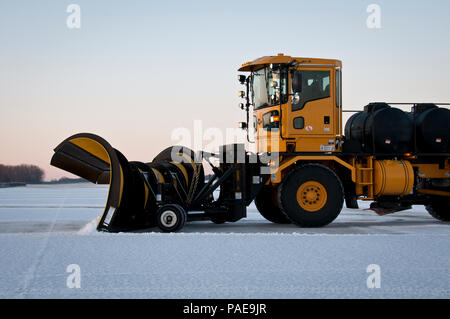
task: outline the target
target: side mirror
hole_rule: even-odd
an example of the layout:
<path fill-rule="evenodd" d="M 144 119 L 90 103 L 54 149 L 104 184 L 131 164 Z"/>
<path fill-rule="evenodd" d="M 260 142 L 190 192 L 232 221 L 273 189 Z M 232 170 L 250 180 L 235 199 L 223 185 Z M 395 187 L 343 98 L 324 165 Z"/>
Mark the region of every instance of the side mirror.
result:
<path fill-rule="evenodd" d="M 242 85 L 245 84 L 246 80 L 246 76 L 244 75 L 238 75 L 238 80 Z"/>
<path fill-rule="evenodd" d="M 292 100 L 292 105 L 298 105 L 300 102 L 300 94 L 297 92 L 296 91 L 293 95 Z"/>

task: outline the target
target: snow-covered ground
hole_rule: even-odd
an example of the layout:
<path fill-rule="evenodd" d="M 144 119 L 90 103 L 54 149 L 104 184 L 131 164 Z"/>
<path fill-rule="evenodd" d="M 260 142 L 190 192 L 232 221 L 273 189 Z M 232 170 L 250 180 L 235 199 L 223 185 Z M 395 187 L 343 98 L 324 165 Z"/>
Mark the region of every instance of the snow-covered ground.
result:
<path fill-rule="evenodd" d="M 412 210 L 381 217 L 366 209 L 369 203 L 360 202 L 361 210 L 344 209 L 338 219 L 327 227 L 316 229 L 304 229 L 289 225 L 275 225 L 261 218 L 253 205 L 249 209 L 248 218 L 235 223 L 216 225 L 208 221 L 188 223 L 181 233 L 165 234 L 152 230 L 145 232 L 112 234 L 95 232 L 94 219 L 102 213 L 107 191 L 106 187 L 83 184 L 79 185 L 28 187 L 0 189 L 0 298 L 386 298 L 450 298 L 450 225 L 432 219 L 421 205 Z M 379 265 L 381 287 L 370 289 L 367 285 L 367 278 L 374 274 L 366 271 L 370 264 Z M 68 288 L 67 279 L 77 273 L 66 272 L 70 264 L 78 264 L 80 272 L 80 288 Z"/>

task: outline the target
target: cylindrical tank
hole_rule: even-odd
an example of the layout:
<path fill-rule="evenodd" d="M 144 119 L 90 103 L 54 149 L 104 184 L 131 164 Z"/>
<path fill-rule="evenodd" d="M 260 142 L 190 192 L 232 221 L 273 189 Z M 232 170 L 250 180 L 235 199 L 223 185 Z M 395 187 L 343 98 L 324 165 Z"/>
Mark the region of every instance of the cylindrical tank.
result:
<path fill-rule="evenodd" d="M 418 153 L 450 153 L 449 145 L 450 125 L 450 110 L 438 107 L 434 104 L 417 104 L 412 108 L 411 116 L 414 122 L 416 138 L 416 145 Z"/>
<path fill-rule="evenodd" d="M 345 128 L 346 139 L 356 141 L 360 143 L 362 152 L 371 153 L 402 154 L 411 151 L 413 134 L 413 123 L 408 114 L 399 109 L 390 107 L 387 103 L 371 103 L 365 107 L 363 112 L 355 113 L 347 122 Z"/>
<path fill-rule="evenodd" d="M 401 160 L 400 161 L 394 160 L 378 160 L 374 162 L 374 177 L 373 181 L 374 187 L 374 195 L 378 197 L 381 196 L 402 196 L 410 193 L 414 184 L 414 174 L 412 166 L 409 161 Z"/>

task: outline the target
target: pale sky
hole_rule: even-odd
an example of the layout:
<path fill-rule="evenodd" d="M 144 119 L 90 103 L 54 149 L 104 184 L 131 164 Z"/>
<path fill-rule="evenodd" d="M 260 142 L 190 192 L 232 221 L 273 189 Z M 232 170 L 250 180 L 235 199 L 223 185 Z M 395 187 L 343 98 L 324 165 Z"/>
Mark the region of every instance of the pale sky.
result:
<path fill-rule="evenodd" d="M 192 129 L 194 120 L 201 120 L 204 128 L 214 127 L 223 130 L 236 127 L 236 123 L 245 119 L 245 114 L 237 108 L 239 85 L 236 78 L 240 64 L 265 55 L 275 55 L 280 52 L 293 56 L 341 59 L 343 63 L 343 97 L 345 109 L 360 109 L 370 101 L 405 102 L 450 102 L 449 78 L 450 68 L 450 1 L 436 1 L 387 0 L 381 1 L 261 1 L 78 1 L 34 1 L 0 0 L 0 163 L 12 165 L 24 163 L 40 165 L 46 172 L 46 180 L 71 175 L 49 165 L 53 148 L 70 135 L 80 132 L 91 132 L 102 136 L 130 160 L 149 161 L 162 149 L 177 142 L 171 140 L 172 130 L 182 127 Z M 81 7 L 81 29 L 68 29 L 66 7 L 73 2 Z M 381 29 L 368 29 L 366 23 L 368 6 L 373 3 L 381 7 Z"/>

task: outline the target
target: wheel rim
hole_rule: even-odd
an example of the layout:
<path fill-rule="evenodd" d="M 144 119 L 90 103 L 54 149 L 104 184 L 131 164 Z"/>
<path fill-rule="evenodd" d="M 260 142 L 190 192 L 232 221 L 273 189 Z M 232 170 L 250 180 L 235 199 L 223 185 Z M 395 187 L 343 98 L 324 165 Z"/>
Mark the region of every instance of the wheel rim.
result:
<path fill-rule="evenodd" d="M 327 199 L 327 192 L 325 188 L 321 183 L 314 181 L 309 181 L 302 184 L 299 188 L 297 192 L 297 201 L 300 207 L 304 210 L 310 212 L 315 212 L 321 209 L 325 206 Z"/>
<path fill-rule="evenodd" d="M 169 210 L 162 213 L 160 218 L 161 222 L 162 225 L 166 227 L 173 227 L 177 222 L 177 217 L 176 213 L 170 210 Z"/>

